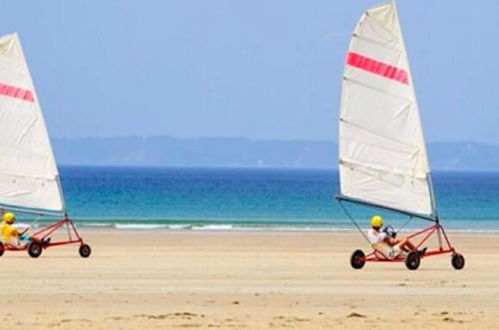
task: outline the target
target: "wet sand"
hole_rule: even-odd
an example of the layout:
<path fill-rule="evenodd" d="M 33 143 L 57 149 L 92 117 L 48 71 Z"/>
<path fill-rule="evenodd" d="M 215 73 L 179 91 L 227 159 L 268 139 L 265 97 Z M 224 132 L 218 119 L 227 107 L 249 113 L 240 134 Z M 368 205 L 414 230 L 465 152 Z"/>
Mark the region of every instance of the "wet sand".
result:
<path fill-rule="evenodd" d="M 76 246 L 48 249 L 37 259 L 29 258 L 25 252 L 6 252 L 0 260 L 2 291 L 2 327 L 71 329 L 80 328 L 104 329 L 235 328 L 259 329 L 272 328 L 324 329 L 331 328 L 410 328 L 477 329 L 496 328 L 499 323 L 499 234 L 450 234 L 456 246 L 466 256 L 466 268 L 458 272 L 451 267 L 449 255 L 423 259 L 420 269 L 409 272 L 402 263 L 380 264 L 367 264 L 363 270 L 353 270 L 349 264 L 350 253 L 357 247 L 367 248 L 360 235 L 353 233 L 307 232 L 137 232 L 113 230 L 86 230 L 83 234 L 94 250 L 90 259 L 79 258 Z"/>

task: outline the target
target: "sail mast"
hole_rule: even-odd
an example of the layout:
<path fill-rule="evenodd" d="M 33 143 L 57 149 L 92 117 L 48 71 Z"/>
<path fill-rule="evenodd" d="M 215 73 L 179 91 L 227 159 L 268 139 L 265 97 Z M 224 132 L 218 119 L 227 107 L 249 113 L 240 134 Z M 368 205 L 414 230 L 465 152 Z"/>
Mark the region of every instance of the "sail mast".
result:
<path fill-rule="evenodd" d="M 434 220 L 438 221 L 438 215 L 436 199 L 434 192 L 433 182 L 432 181 L 430 164 L 427 159 L 427 166 L 428 170 L 427 174 L 428 178 L 428 187 L 430 195 L 431 201 L 432 212 L 432 216 Z M 405 40 L 402 29 L 401 22 L 397 5 L 395 0 L 392 0 L 394 10 L 398 24 L 399 33 L 401 37 L 401 43 L 404 49 L 408 49 L 405 44 Z M 409 77 L 411 84 L 414 95 L 415 94 L 415 90 L 412 76 L 412 72 L 410 62 L 408 58 L 407 59 L 407 66 L 409 73 Z M 421 117 L 418 113 L 419 124 L 421 128 L 421 134 L 424 141 L 426 141 L 424 134 L 424 128 L 421 121 Z M 414 96 L 414 101 L 418 109 L 419 109 L 417 98 L 418 97 Z M 406 52 L 406 58 L 408 56 L 408 52 Z"/>
<path fill-rule="evenodd" d="M 21 42 L 17 33 L 13 33 L 19 45 L 22 61 L 27 65 L 25 65 L 30 84 L 32 87 L 33 85 L 32 91 L 34 95 L 36 102 L 40 102 L 37 94 L 29 67 L 27 64 L 27 62 Z M 61 204 L 61 213 L 66 213 L 65 206 L 65 200 L 61 182 L 60 181 L 60 177 L 58 173 L 55 178 L 59 192 L 59 197 Z M 54 154 L 49 132 L 48 131 L 45 120 L 43 114 L 39 119 L 41 122 L 43 127 L 45 127 L 45 132 L 47 136 L 47 141 L 49 152 L 53 157 Z"/>

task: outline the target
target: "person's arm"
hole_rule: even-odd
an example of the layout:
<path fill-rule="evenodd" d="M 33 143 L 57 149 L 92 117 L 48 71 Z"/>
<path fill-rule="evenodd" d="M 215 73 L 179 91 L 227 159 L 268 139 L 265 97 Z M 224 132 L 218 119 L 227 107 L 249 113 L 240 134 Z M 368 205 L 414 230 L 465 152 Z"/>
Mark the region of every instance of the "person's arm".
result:
<path fill-rule="evenodd" d="M 18 229 L 14 227 L 13 230 L 13 235 L 18 238 L 19 238 L 23 235 L 22 234 Z"/>
<path fill-rule="evenodd" d="M 399 240 L 391 237 L 385 234 L 384 242 L 391 246 L 393 246 L 397 244 Z"/>
<path fill-rule="evenodd" d="M 378 232 L 378 236 L 379 242 L 386 242 L 387 244 L 387 241 L 386 241 L 388 237 L 386 233 L 382 232 L 380 232 L 379 234 Z"/>

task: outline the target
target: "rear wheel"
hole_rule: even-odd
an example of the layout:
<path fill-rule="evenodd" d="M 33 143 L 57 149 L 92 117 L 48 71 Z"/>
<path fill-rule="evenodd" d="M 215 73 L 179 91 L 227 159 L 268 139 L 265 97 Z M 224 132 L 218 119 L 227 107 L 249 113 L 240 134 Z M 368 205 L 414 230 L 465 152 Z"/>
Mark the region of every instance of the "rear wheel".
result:
<path fill-rule="evenodd" d="M 85 244 L 82 244 L 79 249 L 79 253 L 82 258 L 87 258 L 89 257 L 91 253 L 91 249 L 89 245 Z"/>
<path fill-rule="evenodd" d="M 413 251 L 406 255 L 405 263 L 406 267 L 410 270 L 417 270 L 420 265 L 420 257 L 418 253 L 419 252 Z"/>
<path fill-rule="evenodd" d="M 33 258 L 38 258 L 41 254 L 43 249 L 41 243 L 33 241 L 34 242 L 29 243 L 28 248 L 28 254 Z"/>
<path fill-rule="evenodd" d="M 0 244 L 0 257 L 4 254 L 5 250 L 5 247 L 3 243 L 1 241 Z"/>
<path fill-rule="evenodd" d="M 460 254 L 456 253 L 455 255 L 454 253 L 451 259 L 451 263 L 454 268 L 454 269 L 459 270 L 463 269 L 465 265 L 465 261 L 464 257 Z"/>
<path fill-rule="evenodd" d="M 365 264 L 365 255 L 363 251 L 361 250 L 356 250 L 352 253 L 350 261 L 351 265 L 354 269 L 362 269 Z"/>

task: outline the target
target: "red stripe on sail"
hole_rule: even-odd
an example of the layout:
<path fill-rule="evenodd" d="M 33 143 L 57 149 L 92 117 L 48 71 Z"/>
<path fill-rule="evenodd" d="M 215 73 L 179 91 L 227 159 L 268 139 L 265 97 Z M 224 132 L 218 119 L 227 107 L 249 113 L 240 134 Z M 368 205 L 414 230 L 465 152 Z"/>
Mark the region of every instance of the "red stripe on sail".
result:
<path fill-rule="evenodd" d="M 33 93 L 29 90 L 24 89 L 17 87 L 1 83 L 0 84 L 0 95 L 2 95 L 20 99 L 25 101 L 34 102 L 34 98 Z"/>
<path fill-rule="evenodd" d="M 352 66 L 386 78 L 394 80 L 404 84 L 409 84 L 407 71 L 396 67 L 356 53 L 349 52 L 347 58 L 347 64 Z"/>

